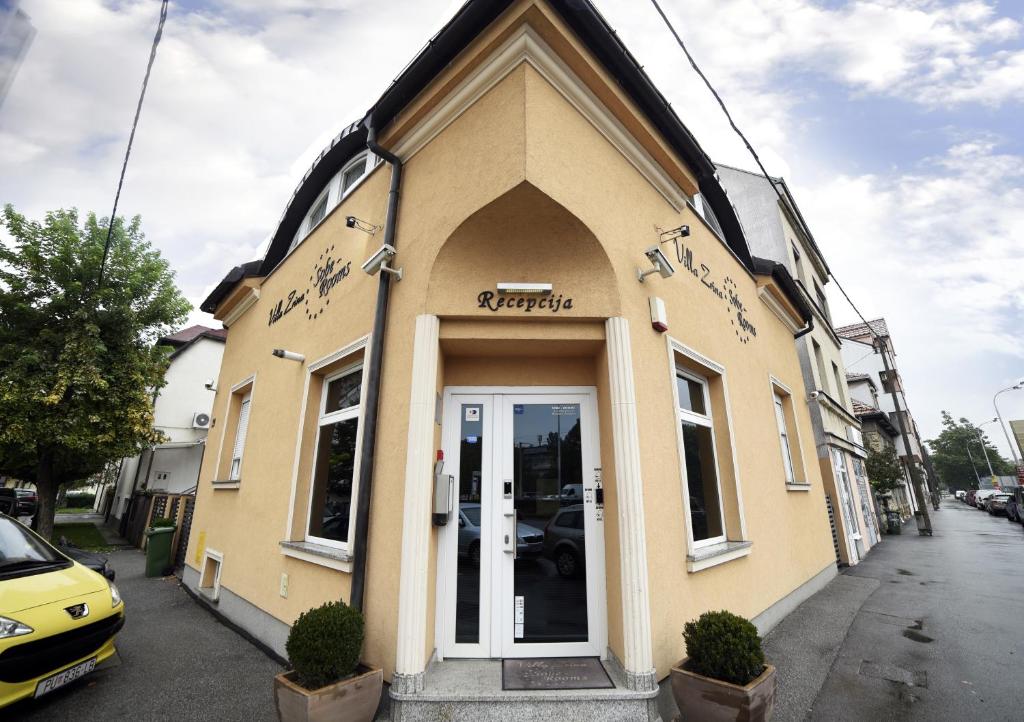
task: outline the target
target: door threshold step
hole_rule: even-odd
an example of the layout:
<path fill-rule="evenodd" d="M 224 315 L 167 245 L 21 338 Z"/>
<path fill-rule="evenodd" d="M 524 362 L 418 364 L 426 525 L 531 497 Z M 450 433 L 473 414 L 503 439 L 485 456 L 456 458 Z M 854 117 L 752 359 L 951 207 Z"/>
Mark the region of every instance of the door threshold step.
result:
<path fill-rule="evenodd" d="M 571 719 L 586 719 L 590 722 L 601 722 L 605 720 L 648 722 L 660 719 L 657 710 L 658 691 L 638 692 L 626 688 L 624 674 L 615 662 L 602 662 L 615 684 L 615 688 L 597 689 L 538 690 L 502 690 L 501 660 L 449 660 L 432 663 L 426 672 L 423 691 L 409 694 L 391 692 L 391 722 L 506 721 L 564 722 Z"/>

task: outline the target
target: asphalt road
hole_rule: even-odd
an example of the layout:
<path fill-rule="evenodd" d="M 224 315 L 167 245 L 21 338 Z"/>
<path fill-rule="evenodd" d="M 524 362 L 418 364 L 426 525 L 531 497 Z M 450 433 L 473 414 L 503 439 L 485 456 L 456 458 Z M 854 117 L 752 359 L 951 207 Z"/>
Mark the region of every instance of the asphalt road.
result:
<path fill-rule="evenodd" d="M 1024 613 L 1024 527 L 952 500 L 946 500 L 933 516 L 934 537 L 919 537 L 912 522 L 900 536 L 889 536 L 846 575 L 878 581 L 879 585 L 859 610 L 806 719 L 829 720 L 1024 720 L 1024 633 L 1020 632 Z"/>
<path fill-rule="evenodd" d="M 179 587 L 176 578 L 150 579 L 144 577 L 144 556 L 136 550 L 112 552 L 109 559 L 117 574 L 116 582 L 126 604 L 127 620 L 116 642 L 121 663 L 98 671 L 79 681 L 43 697 L 0 710 L 0 719 L 45 721 L 122 720 L 242 720 L 252 722 L 276 720 L 273 703 L 273 678 L 281 669 L 278 664 L 204 610 Z"/>

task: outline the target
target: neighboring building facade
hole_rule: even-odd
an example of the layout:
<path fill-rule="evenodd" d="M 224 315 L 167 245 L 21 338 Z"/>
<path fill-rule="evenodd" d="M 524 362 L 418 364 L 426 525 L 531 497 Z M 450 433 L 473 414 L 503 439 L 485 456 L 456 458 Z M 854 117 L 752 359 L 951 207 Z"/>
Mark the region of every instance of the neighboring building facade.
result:
<path fill-rule="evenodd" d="M 296 616 L 331 599 L 359 600 L 367 621 L 363 660 L 384 667 L 395 719 L 438 719 L 443 711 L 513 699 L 518 710 L 602 719 L 671 719 L 663 681 L 683 653 L 682 625 L 706 610 L 728 608 L 767 629 L 836 574 L 822 482 L 794 339 L 812 315 L 784 266 L 753 257 L 710 162 L 590 3 L 523 0 L 509 3 L 467 2 L 361 120 L 345 129 L 322 154 L 293 195 L 263 260 L 234 268 L 201 307 L 230 326 L 182 581 L 223 615 L 281 654 Z M 450 659 L 589 656 L 605 659 L 617 686 L 561 701 L 502 691 L 496 666 L 482 671 L 480 684 L 452 689 Z M 368 151 L 368 126 L 402 162 L 396 228 L 385 211 L 395 167 Z M 364 259 L 387 258 L 386 238 L 398 252 L 376 279 L 359 270 Z M 387 323 L 376 327 L 374 308 L 386 298 Z M 454 491 L 450 504 L 434 504 L 437 489 Z"/>
<path fill-rule="evenodd" d="M 892 426 L 897 430 L 896 447 L 908 480 L 908 493 L 911 512 L 917 511 L 917 500 L 913 490 L 912 476 L 909 464 L 915 464 L 927 486 L 923 491 L 927 499 L 930 488 L 934 488 L 923 460 L 923 442 L 908 405 L 903 380 L 896 365 L 893 344 L 885 320 L 880 318 L 868 322 L 877 337 L 888 346 L 891 370 L 887 377 L 881 355 L 874 352 L 872 333 L 863 323 L 850 325 L 836 329 L 837 334 L 843 338 L 842 352 L 844 361 L 849 373 L 867 375 L 873 383 L 869 385 L 861 383 L 853 390 L 855 399 L 861 403 L 881 409 L 889 416 Z M 896 391 L 910 442 L 909 452 L 905 447 L 899 431 L 899 424 L 891 392 Z"/>
<path fill-rule="evenodd" d="M 780 178 L 769 180 L 764 175 L 718 164 L 719 177 L 738 213 L 754 255 L 771 259 L 784 265 L 795 279 L 814 315 L 813 329 L 796 341 L 814 429 L 819 461 L 829 498 L 828 513 L 833 527 L 838 562 L 855 565 L 880 538 L 878 519 L 863 464 L 866 454 L 860 435 L 860 424 L 854 413 L 841 354 L 841 340 L 834 331 L 824 289 L 829 279 L 830 271 L 785 181 Z"/>
<path fill-rule="evenodd" d="M 110 491 L 113 496 L 98 503 L 97 507 L 119 521 L 125 521 L 133 493 L 140 490 L 163 491 L 182 494 L 196 487 L 212 415 L 212 408 L 225 345 L 226 329 L 214 329 L 196 325 L 159 339 L 158 344 L 173 348 L 165 377 L 166 383 L 155 398 L 153 412 L 154 426 L 166 436 L 166 441 L 133 457 L 122 459 L 116 483 Z"/>
<path fill-rule="evenodd" d="M 877 405 L 877 390 L 868 374 L 847 374 L 847 379 L 853 402 L 854 411 L 861 423 L 862 438 L 866 449 L 880 452 L 886 449 L 891 449 L 898 454 L 896 443 L 900 433 L 887 414 L 875 405 L 862 402 L 860 398 L 872 398 Z M 894 490 L 888 504 L 889 508 L 898 510 L 904 519 L 909 518 L 916 507 L 916 501 L 913 496 L 911 483 L 904 465 L 903 470 L 902 486 Z"/>

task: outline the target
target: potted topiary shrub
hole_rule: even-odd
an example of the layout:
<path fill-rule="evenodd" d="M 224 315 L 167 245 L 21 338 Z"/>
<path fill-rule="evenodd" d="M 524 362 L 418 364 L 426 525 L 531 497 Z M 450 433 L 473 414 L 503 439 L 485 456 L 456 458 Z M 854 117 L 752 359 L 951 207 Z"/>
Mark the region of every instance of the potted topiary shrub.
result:
<path fill-rule="evenodd" d="M 383 674 L 381 668 L 358 664 L 364 637 L 364 621 L 361 612 L 337 600 L 302 613 L 292 627 L 285 647 L 293 670 L 275 676 L 275 703 L 281 722 L 315 722 L 330 720 L 340 722 L 371 722 L 377 709 L 383 684 Z"/>
<path fill-rule="evenodd" d="M 685 623 L 683 635 L 686 645 L 687 657 L 670 670 L 673 694 L 684 720 L 758 722 L 769 720 L 774 706 L 775 690 L 775 667 L 766 663 L 756 627 L 746 619 L 726 611 L 703 613 L 697 620 Z"/>

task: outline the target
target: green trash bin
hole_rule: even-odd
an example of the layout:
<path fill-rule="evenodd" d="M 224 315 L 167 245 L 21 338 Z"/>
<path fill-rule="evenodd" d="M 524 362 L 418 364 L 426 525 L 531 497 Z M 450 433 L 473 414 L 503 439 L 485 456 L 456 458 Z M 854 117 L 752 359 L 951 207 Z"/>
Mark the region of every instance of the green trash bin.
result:
<path fill-rule="evenodd" d="M 150 577 L 158 577 L 163 576 L 165 571 L 170 565 L 170 555 L 171 547 L 176 527 L 158 527 L 146 529 L 147 543 L 145 576 Z"/>

